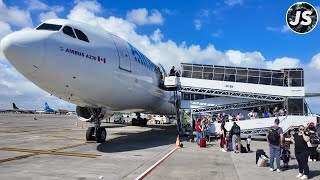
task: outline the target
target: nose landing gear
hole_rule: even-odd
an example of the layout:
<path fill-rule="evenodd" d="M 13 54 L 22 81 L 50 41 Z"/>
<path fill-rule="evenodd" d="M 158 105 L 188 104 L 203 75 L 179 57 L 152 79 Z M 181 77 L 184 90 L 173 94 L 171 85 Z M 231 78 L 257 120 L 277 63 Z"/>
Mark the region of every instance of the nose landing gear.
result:
<path fill-rule="evenodd" d="M 107 111 L 103 108 L 99 108 L 101 109 L 93 109 L 90 111 L 91 115 L 90 120 L 91 123 L 94 123 L 94 127 L 90 127 L 87 129 L 86 136 L 86 140 L 88 141 L 92 141 L 94 140 L 98 142 L 98 143 L 102 143 L 105 142 L 107 136 L 107 132 L 105 128 L 100 126 L 101 125 L 101 121 L 104 117 L 104 115 L 106 112 Z"/>

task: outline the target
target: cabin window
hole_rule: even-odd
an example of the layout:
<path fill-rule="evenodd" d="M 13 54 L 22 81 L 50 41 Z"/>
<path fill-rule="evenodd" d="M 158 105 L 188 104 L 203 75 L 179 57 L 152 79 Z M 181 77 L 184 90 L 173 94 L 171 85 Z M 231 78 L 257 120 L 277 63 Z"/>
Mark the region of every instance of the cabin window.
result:
<path fill-rule="evenodd" d="M 72 28 L 68 26 L 65 26 L 63 29 L 63 33 L 71 37 L 76 38 L 75 34 L 74 33 Z"/>
<path fill-rule="evenodd" d="M 62 25 L 59 25 L 53 24 L 44 23 L 42 24 L 35 29 L 38 30 L 42 30 L 55 31 L 59 31 L 61 29 Z"/>
<path fill-rule="evenodd" d="M 79 39 L 86 42 L 90 42 L 89 41 L 86 35 L 81 31 L 77 29 L 74 29 L 75 32 L 78 38 Z"/>

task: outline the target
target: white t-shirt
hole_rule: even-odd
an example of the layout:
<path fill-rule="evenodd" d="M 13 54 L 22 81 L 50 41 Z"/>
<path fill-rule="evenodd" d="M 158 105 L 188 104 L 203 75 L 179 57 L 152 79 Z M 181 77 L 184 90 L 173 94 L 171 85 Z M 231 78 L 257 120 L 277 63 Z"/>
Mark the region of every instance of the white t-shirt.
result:
<path fill-rule="evenodd" d="M 251 144 L 251 139 L 249 138 L 246 139 L 246 144 Z"/>

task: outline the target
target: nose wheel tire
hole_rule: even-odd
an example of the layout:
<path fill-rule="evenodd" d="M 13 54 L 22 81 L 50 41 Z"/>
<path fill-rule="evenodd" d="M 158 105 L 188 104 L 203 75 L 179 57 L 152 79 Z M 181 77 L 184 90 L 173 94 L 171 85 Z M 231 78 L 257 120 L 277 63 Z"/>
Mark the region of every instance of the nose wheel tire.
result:
<path fill-rule="evenodd" d="M 99 143 L 105 142 L 107 135 L 106 129 L 102 127 L 100 127 L 96 129 L 95 136 L 95 140 Z"/>
<path fill-rule="evenodd" d="M 87 130 L 86 135 L 86 139 L 87 141 L 91 141 L 95 140 L 94 133 L 94 127 L 89 127 Z"/>

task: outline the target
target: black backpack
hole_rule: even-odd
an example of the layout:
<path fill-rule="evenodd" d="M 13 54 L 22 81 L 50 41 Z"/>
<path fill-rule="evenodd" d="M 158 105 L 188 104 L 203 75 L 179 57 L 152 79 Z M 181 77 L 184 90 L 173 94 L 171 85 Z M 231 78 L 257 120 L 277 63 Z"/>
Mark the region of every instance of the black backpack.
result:
<path fill-rule="evenodd" d="M 234 126 L 233 130 L 233 134 L 238 134 L 236 135 L 240 134 L 241 130 L 240 132 L 240 128 L 237 124 L 236 126 Z"/>
<path fill-rule="evenodd" d="M 279 127 L 276 128 L 272 127 L 269 129 L 268 135 L 268 139 L 271 144 L 279 142 L 280 138 L 280 136 L 278 132 Z"/>
<path fill-rule="evenodd" d="M 311 145 L 312 144 L 320 144 L 320 140 L 316 134 L 314 133 L 313 133 L 309 135 Z"/>

